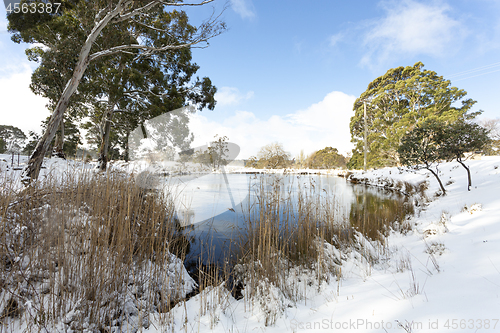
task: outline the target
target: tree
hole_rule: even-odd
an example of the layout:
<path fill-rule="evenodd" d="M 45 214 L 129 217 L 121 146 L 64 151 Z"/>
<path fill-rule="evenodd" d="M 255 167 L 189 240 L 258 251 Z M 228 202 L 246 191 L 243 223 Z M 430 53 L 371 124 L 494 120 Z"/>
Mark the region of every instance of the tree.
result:
<path fill-rule="evenodd" d="M 307 163 L 309 168 L 320 169 L 331 169 L 337 167 L 346 167 L 346 159 L 343 155 L 339 154 L 337 148 L 327 147 L 315 152 L 309 157 Z"/>
<path fill-rule="evenodd" d="M 40 139 L 41 135 L 33 131 L 29 131 L 28 137 L 28 141 L 25 146 L 22 152 L 28 155 L 29 155 L 33 152 L 36 147 L 37 144 Z"/>
<path fill-rule="evenodd" d="M 471 179 L 470 168 L 462 161 L 466 153 L 480 151 L 487 145 L 489 140 L 488 135 L 488 130 L 477 124 L 464 121 L 457 121 L 446 126 L 442 131 L 442 135 L 439 139 L 440 149 L 439 155 L 449 160 L 455 159 L 458 162 L 466 169 L 468 177 L 468 190 L 469 192 L 472 184 Z"/>
<path fill-rule="evenodd" d="M 203 149 L 195 152 L 193 156 L 193 161 L 198 163 L 201 165 L 211 166 L 212 164 L 212 159 L 208 149 L 203 150 Z"/>
<path fill-rule="evenodd" d="M 155 26 L 155 22 L 149 21 L 150 13 L 153 18 L 158 11 L 163 12 L 166 7 L 202 6 L 215 0 L 207 0 L 196 3 L 169 2 L 161 0 L 141 1 L 130 0 L 92 1 L 81 1 L 76 2 L 72 9 L 48 17 L 31 16 L 27 25 L 23 25 L 26 21 L 23 16 L 9 14 L 9 31 L 14 32 L 13 38 L 19 41 L 40 43 L 50 48 L 50 44 L 45 42 L 47 33 L 57 34 L 58 28 L 52 24 L 69 15 L 77 22 L 76 26 L 85 38 L 83 43 L 79 43 L 78 59 L 75 64 L 72 76 L 67 83 L 55 107 L 45 132 L 32 155 L 23 173 L 24 182 L 28 183 L 38 177 L 43 157 L 56 133 L 70 102 L 70 98 L 76 91 L 89 65 L 110 56 L 133 53 L 137 57 L 147 57 L 151 58 L 165 51 L 189 47 L 202 43 L 207 43 L 209 39 L 219 34 L 225 30 L 225 25 L 216 18 L 211 18 L 197 27 L 196 33 L 181 40 L 174 40 L 170 43 L 162 44 L 155 43 L 145 31 L 162 31 L 168 33 L 168 29 Z M 130 38 L 126 43 L 118 43 L 109 47 L 107 43 L 100 44 L 117 28 L 121 31 L 127 31 Z"/>
<path fill-rule="evenodd" d="M 444 158 L 440 144 L 443 137 L 443 125 L 433 120 L 427 120 L 414 128 L 403 137 L 402 142 L 398 150 L 400 158 L 402 164 L 417 170 L 422 169 L 426 169 L 432 173 L 437 180 L 444 195 L 446 195 L 446 191 L 439 177 L 438 172 L 439 161 Z"/>
<path fill-rule="evenodd" d="M 105 171 L 108 158 L 108 149 L 118 143 L 126 144 L 128 140 L 122 136 L 130 136 L 130 131 L 146 121 L 165 113 L 190 104 L 197 105 L 200 110 L 206 107 L 213 110 L 215 103 L 214 96 L 216 89 L 208 78 L 191 82 L 199 66 L 192 63 L 191 48 L 182 48 L 163 52 L 153 58 L 139 58 L 129 54 L 121 54 L 99 64 L 99 68 L 89 79 L 92 86 L 97 87 L 95 94 L 103 97 L 94 103 L 95 114 L 85 126 L 89 128 L 94 127 L 92 134 L 97 136 L 99 156 L 99 168 Z M 187 14 L 178 10 L 170 13 L 164 12 L 155 12 L 154 22 L 157 26 L 164 27 L 162 31 L 149 31 L 150 39 L 158 43 L 180 40 L 195 33 L 195 27 L 189 24 Z M 167 25 L 169 33 L 164 32 Z M 115 139 L 114 143 L 110 142 L 111 138 Z M 120 113 L 128 113 L 120 117 Z M 115 38 L 121 38 L 122 33 Z"/>
<path fill-rule="evenodd" d="M 262 167 L 272 169 L 281 168 L 286 168 L 290 163 L 290 153 L 286 152 L 281 143 L 276 142 L 262 147 L 259 151 L 257 155 L 259 159 L 258 165 Z"/>
<path fill-rule="evenodd" d="M 228 136 L 219 137 L 215 135 L 216 140 L 212 142 L 209 148 L 208 148 L 211 161 L 214 168 L 218 169 L 222 166 L 228 165 L 229 152 L 228 143 Z"/>
<path fill-rule="evenodd" d="M 252 156 L 247 160 L 245 162 L 245 167 L 259 168 L 259 162 L 256 156 Z"/>
<path fill-rule="evenodd" d="M 479 124 L 486 129 L 489 133 L 489 139 L 488 143 L 484 148 L 484 153 L 487 155 L 500 155 L 500 118 L 495 119 L 483 119 L 479 121 Z"/>
<path fill-rule="evenodd" d="M 349 167 L 354 168 L 362 167 L 364 142 L 364 109 L 366 105 L 367 120 L 367 144 L 368 148 L 367 165 L 373 167 L 398 165 L 400 161 L 398 148 L 404 135 L 420 124 L 430 119 L 441 122 L 451 122 L 463 118 L 476 102 L 471 99 L 465 99 L 466 91 L 451 86 L 450 82 L 432 71 L 423 69 L 424 65 L 419 61 L 415 65 L 390 69 L 384 75 L 377 78 L 369 84 L 367 90 L 355 101 L 353 109 L 355 113 L 350 122 L 351 140 L 355 145 Z M 471 113 L 467 117 L 472 120 L 478 113 Z"/>
<path fill-rule="evenodd" d="M 296 155 L 295 162 L 295 166 L 299 168 L 303 168 L 306 166 L 307 162 L 307 157 L 305 154 L 303 148 L 297 156 Z"/>
<path fill-rule="evenodd" d="M 0 137 L 0 153 L 5 153 L 7 149 L 7 145 L 3 138 Z"/>
<path fill-rule="evenodd" d="M 16 127 L 8 125 L 0 125 L 0 138 L 4 143 L 6 149 L 1 152 L 11 153 L 16 152 L 14 153 L 19 153 L 22 149 L 26 140 L 26 136 L 22 130 Z"/>

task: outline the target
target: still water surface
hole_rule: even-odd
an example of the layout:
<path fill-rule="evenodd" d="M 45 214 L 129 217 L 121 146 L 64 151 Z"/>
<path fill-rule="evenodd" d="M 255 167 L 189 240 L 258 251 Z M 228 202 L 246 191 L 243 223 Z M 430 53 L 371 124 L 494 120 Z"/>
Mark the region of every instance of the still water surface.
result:
<path fill-rule="evenodd" d="M 182 228 L 182 232 L 190 244 L 186 260 L 207 263 L 222 260 L 241 240 L 245 233 L 246 224 L 259 209 L 259 203 L 265 195 L 271 195 L 286 204 L 292 204 L 295 210 L 299 206 L 298 201 L 305 198 L 311 201 L 333 203 L 329 209 L 334 208 L 335 221 L 339 223 L 349 223 L 360 231 L 362 229 L 367 237 L 375 238 L 380 232 L 380 221 L 370 227 L 365 226 L 366 219 L 383 219 L 384 223 L 404 218 L 405 213 L 401 215 L 401 207 L 405 201 L 402 195 L 377 188 L 351 184 L 343 178 L 321 175 L 273 175 L 217 174 L 171 177 L 166 179 L 166 187 L 173 197 L 178 220 Z"/>

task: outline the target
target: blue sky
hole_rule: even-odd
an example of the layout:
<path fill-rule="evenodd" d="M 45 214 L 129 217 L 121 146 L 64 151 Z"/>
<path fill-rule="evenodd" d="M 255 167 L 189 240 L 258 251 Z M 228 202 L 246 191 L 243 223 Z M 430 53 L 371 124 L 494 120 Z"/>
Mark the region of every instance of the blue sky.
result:
<path fill-rule="evenodd" d="M 295 156 L 303 149 L 307 153 L 329 146 L 337 147 L 342 153 L 351 150 L 348 126 L 354 99 L 362 93 L 371 81 L 393 67 L 411 65 L 421 60 L 427 68 L 451 80 L 453 85 L 466 90 L 470 98 L 478 101 L 474 110 L 484 109 L 483 118 L 500 118 L 500 108 L 497 101 L 500 79 L 500 2 L 492 0 L 408 1 L 336 1 L 318 0 L 309 2 L 290 0 L 259 1 L 255 0 L 231 0 L 222 17 L 230 28 L 227 32 L 213 39 L 208 48 L 194 50 L 194 60 L 200 65 L 199 76 L 208 76 L 218 88 L 218 105 L 214 111 L 203 111 L 192 118 L 192 128 L 197 136 L 195 144 L 204 144 L 216 134 L 228 136 L 230 140 L 242 146 L 241 159 L 256 154 L 261 146 L 276 140 Z M 33 95 L 28 89 L 30 71 L 35 67 L 26 60 L 24 53 L 25 45 L 17 45 L 10 41 L 6 28 L 5 12 L 0 10 L 0 93 L 2 97 L 2 123 L 15 125 L 25 130 L 38 128 L 41 119 L 47 116 L 43 100 Z M 191 18 L 196 21 L 210 14 L 212 7 L 188 9 Z M 220 1 L 215 4 L 215 11 L 219 13 L 225 3 Z"/>

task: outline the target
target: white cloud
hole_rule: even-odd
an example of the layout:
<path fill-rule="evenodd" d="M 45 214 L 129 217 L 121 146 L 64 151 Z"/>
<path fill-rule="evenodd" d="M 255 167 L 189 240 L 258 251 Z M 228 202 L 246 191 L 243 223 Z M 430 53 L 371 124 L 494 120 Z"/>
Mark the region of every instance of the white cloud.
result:
<path fill-rule="evenodd" d="M 46 99 L 36 95 L 28 88 L 31 81 L 31 70 L 27 64 L 23 71 L 8 75 L 3 75 L 0 79 L 0 89 L 2 118 L 1 125 L 11 125 L 20 128 L 27 135 L 30 130 L 40 132 L 41 121 L 51 114 L 46 108 L 47 101 Z"/>
<path fill-rule="evenodd" d="M 216 100 L 218 105 L 224 106 L 235 105 L 239 104 L 241 101 L 249 99 L 253 97 L 254 93 L 253 91 L 250 91 L 245 94 L 241 93 L 238 88 L 232 87 L 221 87 L 214 96 Z"/>
<path fill-rule="evenodd" d="M 253 5 L 251 1 L 247 0 L 231 0 L 231 8 L 244 19 L 247 18 L 251 19 L 255 17 L 255 10 Z"/>
<path fill-rule="evenodd" d="M 331 47 L 335 47 L 339 42 L 343 40 L 344 36 L 344 33 L 342 32 L 340 32 L 335 34 L 329 37 L 329 43 Z"/>
<path fill-rule="evenodd" d="M 236 111 L 234 115 L 226 119 L 221 123 L 212 121 L 199 113 L 192 116 L 190 126 L 195 135 L 194 147 L 209 143 L 215 135 L 226 135 L 230 141 L 239 145 L 241 149 L 239 158 L 247 158 L 256 154 L 262 146 L 276 141 L 283 143 L 285 149 L 292 153 L 295 157 L 303 149 L 306 154 L 330 146 L 337 148 L 342 153 L 350 152 L 353 146 L 350 142 L 349 123 L 355 97 L 339 92 L 332 92 L 321 101 L 304 110 L 300 110 L 285 116 L 274 115 L 267 119 L 259 119 L 254 113 L 246 111 Z"/>
<path fill-rule="evenodd" d="M 387 15 L 380 21 L 371 26 L 371 30 L 365 35 L 364 45 L 369 49 L 361 61 L 362 65 L 371 66 L 382 63 L 400 56 L 426 55 L 437 57 L 442 57 L 459 50 L 467 32 L 462 23 L 449 15 L 450 7 L 441 2 L 429 4 L 421 3 L 410 0 L 399 1 L 383 2 Z"/>

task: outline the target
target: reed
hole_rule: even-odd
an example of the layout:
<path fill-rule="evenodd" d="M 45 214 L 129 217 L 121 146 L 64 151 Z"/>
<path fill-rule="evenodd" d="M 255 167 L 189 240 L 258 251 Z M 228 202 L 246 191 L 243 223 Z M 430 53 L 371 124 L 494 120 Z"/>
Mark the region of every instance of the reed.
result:
<path fill-rule="evenodd" d="M 133 178 L 118 173 L 98 174 L 92 172 L 66 173 L 63 182 L 50 177 L 41 184 L 17 194 L 10 189 L 14 186 L 5 178 L 0 195 L 0 254 L 1 262 L 0 331 L 11 325 L 24 322 L 31 331 L 64 331 L 64 327 L 79 330 L 87 329 L 100 330 L 111 327 L 144 327 L 149 325 L 148 317 L 150 312 L 164 312 L 194 288 L 194 281 L 183 274 L 182 260 L 172 255 L 172 251 L 182 258 L 182 243 L 177 242 L 173 216 L 174 212 L 173 205 L 166 194 L 162 196 L 149 194 L 136 185 Z"/>

